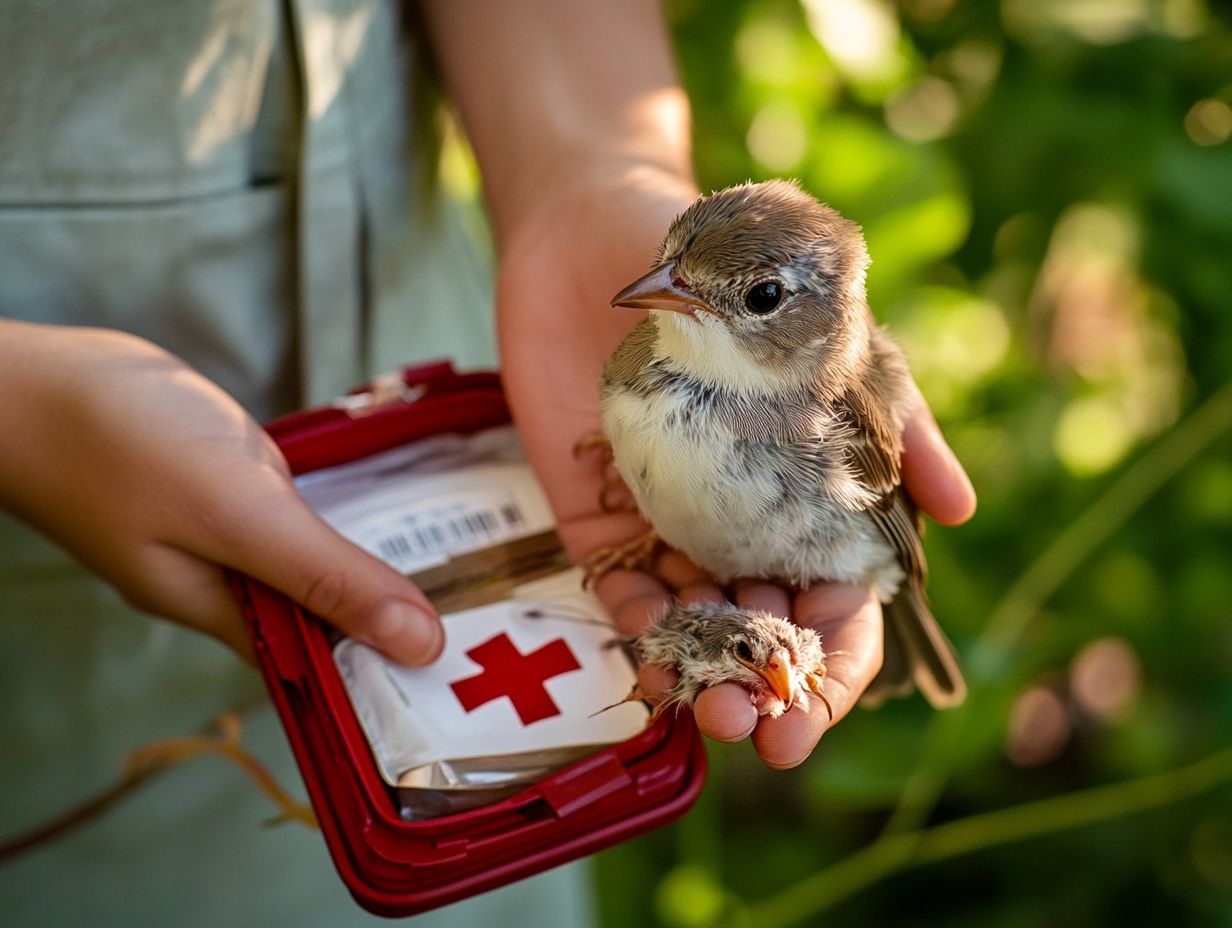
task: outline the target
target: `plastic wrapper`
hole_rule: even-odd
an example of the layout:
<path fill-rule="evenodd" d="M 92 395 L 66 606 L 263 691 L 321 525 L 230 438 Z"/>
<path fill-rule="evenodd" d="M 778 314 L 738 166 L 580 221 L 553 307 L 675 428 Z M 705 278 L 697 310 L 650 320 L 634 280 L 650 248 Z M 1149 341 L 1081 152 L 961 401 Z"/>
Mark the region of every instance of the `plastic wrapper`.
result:
<path fill-rule="evenodd" d="M 400 667 L 358 641 L 339 639 L 333 655 L 383 776 L 407 821 L 429 818 L 496 801 L 603 747 L 626 740 L 645 728 L 649 713 L 640 702 L 622 702 L 635 683 L 635 666 L 596 598 L 581 589 L 581 574 L 570 563 L 553 528 L 551 512 L 509 426 L 465 436 L 444 435 L 299 478 L 300 493 L 338 531 L 412 578 L 442 612 L 447 644 L 442 656 L 427 668 Z"/>

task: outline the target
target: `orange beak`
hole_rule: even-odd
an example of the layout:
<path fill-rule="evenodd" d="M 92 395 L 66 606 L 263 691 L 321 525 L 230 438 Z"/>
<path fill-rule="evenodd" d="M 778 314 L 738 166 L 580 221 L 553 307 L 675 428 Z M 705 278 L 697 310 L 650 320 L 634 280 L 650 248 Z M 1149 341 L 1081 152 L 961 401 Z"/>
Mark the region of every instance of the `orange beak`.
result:
<path fill-rule="evenodd" d="M 775 694 L 783 703 L 786 708 L 790 708 L 794 702 L 794 689 L 791 676 L 791 662 L 790 657 L 786 650 L 780 650 L 770 657 L 765 666 L 759 666 L 741 661 L 763 678 Z"/>
<path fill-rule="evenodd" d="M 675 280 L 675 262 L 666 262 L 620 291 L 611 301 L 612 306 L 636 309 L 673 311 L 695 317 L 696 310 L 709 311 L 698 296 Z"/>

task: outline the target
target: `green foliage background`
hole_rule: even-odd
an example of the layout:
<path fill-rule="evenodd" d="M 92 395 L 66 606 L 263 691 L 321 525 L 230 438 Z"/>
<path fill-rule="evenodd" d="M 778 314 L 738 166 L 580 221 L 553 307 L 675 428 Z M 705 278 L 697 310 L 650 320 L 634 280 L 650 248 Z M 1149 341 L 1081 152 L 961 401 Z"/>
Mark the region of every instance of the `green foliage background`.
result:
<path fill-rule="evenodd" d="M 702 801 L 679 825 L 609 851 L 597 858 L 602 917 L 607 926 L 740 924 L 957 925 L 1232 924 L 1232 684 L 1232 254 L 1232 41 L 1228 12 L 1195 0 L 1004 0 L 1000 3 L 918 0 L 893 6 L 851 0 L 712 2 L 681 0 L 669 5 L 682 70 L 694 106 L 696 162 L 704 189 L 777 175 L 798 176 L 812 191 L 864 225 L 874 260 L 869 279 L 874 310 L 907 348 L 916 374 L 980 492 L 980 512 L 968 526 L 928 533 L 934 608 L 962 651 L 974 685 L 964 709 L 935 716 L 916 698 L 858 714 L 829 734 L 805 766 L 783 774 L 762 769 L 747 746 L 710 745 L 713 769 Z M 1065 795 L 1012 816 L 970 817 Z M 960 823 L 917 844 L 918 827 Z"/>

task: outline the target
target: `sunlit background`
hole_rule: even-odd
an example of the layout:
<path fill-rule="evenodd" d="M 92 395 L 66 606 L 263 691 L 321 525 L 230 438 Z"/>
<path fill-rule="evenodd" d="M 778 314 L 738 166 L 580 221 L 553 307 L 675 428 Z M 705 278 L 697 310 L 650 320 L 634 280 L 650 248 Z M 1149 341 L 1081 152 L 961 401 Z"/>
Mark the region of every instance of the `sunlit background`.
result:
<path fill-rule="evenodd" d="M 678 0 L 668 7 L 696 121 L 696 164 L 705 189 L 753 178 L 792 176 L 864 226 L 874 263 L 869 276 L 871 304 L 908 351 L 916 376 L 978 487 L 981 510 L 968 527 L 928 532 L 934 608 L 963 653 L 973 686 L 964 709 L 933 717 L 917 698 L 861 714 L 833 731 L 805 766 L 787 774 L 763 770 L 747 746 L 711 746 L 713 769 L 703 799 L 681 824 L 600 855 L 596 872 L 604 924 L 681 927 L 717 924 L 979 925 L 1232 924 L 1232 528 L 1232 42 L 1228 11 L 1199 0 L 1086 0 L 709 2 Z M 440 182 L 461 207 L 451 228 L 482 256 L 476 173 L 455 133 L 446 130 Z"/>

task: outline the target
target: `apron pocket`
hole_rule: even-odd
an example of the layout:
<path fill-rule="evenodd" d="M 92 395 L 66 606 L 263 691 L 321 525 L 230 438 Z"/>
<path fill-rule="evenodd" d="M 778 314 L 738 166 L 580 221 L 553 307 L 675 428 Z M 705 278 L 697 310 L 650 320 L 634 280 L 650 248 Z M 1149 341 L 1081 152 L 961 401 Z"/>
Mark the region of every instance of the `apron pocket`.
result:
<path fill-rule="evenodd" d="M 0 314 L 27 321 L 112 328 L 142 336 L 180 356 L 231 393 L 260 420 L 291 409 L 297 402 L 295 347 L 295 303 L 292 196 L 286 184 L 278 183 L 210 196 L 152 204 L 64 207 L 0 206 Z"/>

